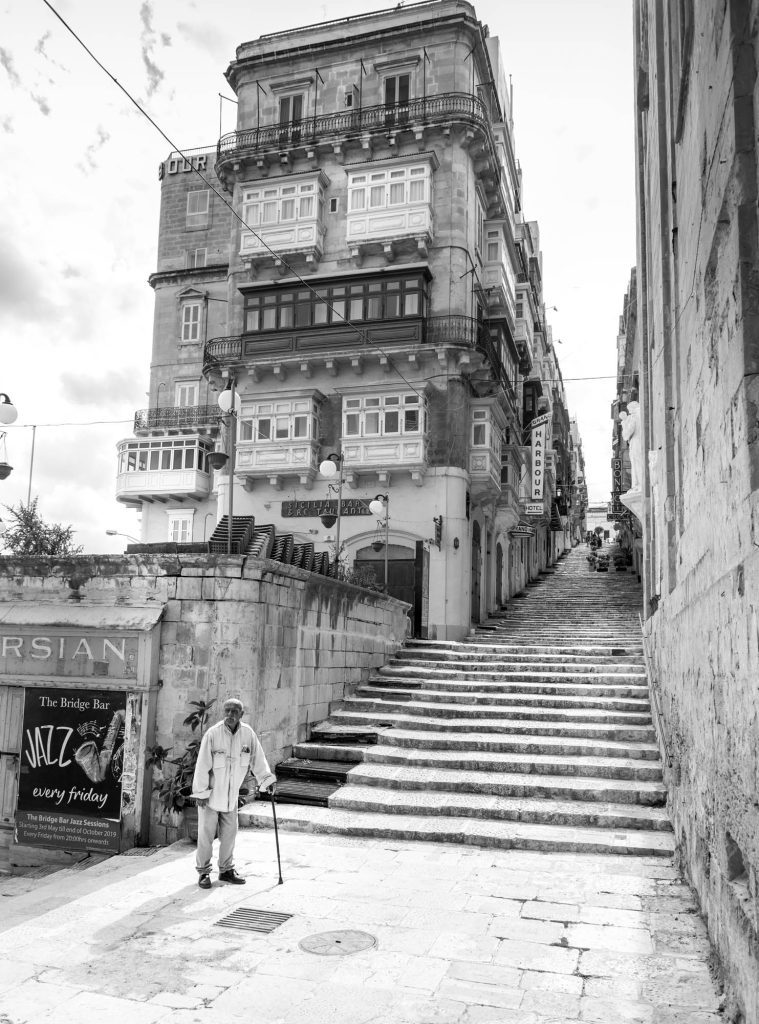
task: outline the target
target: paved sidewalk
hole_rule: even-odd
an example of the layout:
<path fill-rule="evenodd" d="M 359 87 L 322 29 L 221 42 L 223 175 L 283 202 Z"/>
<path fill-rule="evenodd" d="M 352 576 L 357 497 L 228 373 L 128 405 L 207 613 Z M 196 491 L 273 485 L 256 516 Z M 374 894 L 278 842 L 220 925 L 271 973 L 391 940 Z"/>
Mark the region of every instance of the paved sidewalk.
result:
<path fill-rule="evenodd" d="M 689 891 L 667 859 L 522 852 L 289 833 L 281 833 L 284 885 L 277 885 L 274 837 L 271 831 L 247 830 L 239 835 L 237 868 L 249 878 L 245 888 L 218 884 L 209 892 L 196 888 L 193 846 L 183 842 L 146 856 L 117 857 L 86 870 L 49 876 L 25 893 L 12 879 L 0 882 L 0 1024 L 90 1024 L 95 1019 L 114 1024 L 385 1024 L 562 1024 L 579 1021 L 606 1024 L 719 1024 L 718 997 L 708 971 L 709 943 Z M 298 947 L 304 937 L 335 930 L 363 931 L 377 939 L 375 947 L 350 955 L 318 955 Z M 216 927 L 215 922 L 241 905 L 294 915 L 268 935 Z"/>

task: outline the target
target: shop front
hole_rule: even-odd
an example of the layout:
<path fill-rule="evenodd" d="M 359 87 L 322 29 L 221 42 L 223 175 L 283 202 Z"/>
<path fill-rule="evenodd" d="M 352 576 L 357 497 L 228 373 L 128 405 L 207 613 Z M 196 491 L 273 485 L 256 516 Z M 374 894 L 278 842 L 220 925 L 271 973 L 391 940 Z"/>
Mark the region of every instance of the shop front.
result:
<path fill-rule="evenodd" d="M 0 604 L 0 870 L 9 871 L 14 864 L 45 863 L 77 852 L 118 853 L 148 838 L 151 783 L 144 770 L 145 750 L 154 729 L 161 607 L 62 606 L 23 602 Z"/>

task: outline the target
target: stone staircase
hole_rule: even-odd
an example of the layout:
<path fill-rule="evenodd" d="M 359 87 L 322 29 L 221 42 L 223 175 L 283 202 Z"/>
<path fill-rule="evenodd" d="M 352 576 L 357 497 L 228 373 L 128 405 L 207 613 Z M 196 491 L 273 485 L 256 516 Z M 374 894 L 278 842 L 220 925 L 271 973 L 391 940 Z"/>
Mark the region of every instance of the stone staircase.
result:
<path fill-rule="evenodd" d="M 479 627 L 463 642 L 410 640 L 397 656 L 372 676 L 278 766 L 278 823 L 287 829 L 393 838 L 432 840 L 505 848 L 667 856 L 674 848 L 651 713 L 637 614 L 641 599 L 640 588 L 631 572 L 590 573 L 583 546 L 571 552 L 510 604 L 508 610 Z M 271 822 L 269 801 L 251 803 L 241 811 L 241 826 L 260 826 Z"/>

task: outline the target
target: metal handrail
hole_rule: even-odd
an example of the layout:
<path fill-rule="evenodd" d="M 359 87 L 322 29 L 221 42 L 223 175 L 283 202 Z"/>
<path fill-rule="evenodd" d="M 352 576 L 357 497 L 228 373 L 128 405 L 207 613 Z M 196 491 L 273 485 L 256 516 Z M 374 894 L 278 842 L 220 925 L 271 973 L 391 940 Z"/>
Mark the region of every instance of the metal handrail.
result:
<path fill-rule="evenodd" d="M 331 135 L 349 136 L 367 131 L 410 127 L 416 123 L 431 123 L 450 120 L 451 115 L 459 115 L 478 125 L 490 136 L 490 130 L 487 109 L 479 97 L 469 93 L 451 92 L 411 99 L 407 103 L 391 105 L 382 104 L 358 109 L 351 108 L 299 120 L 280 122 L 225 134 L 219 140 L 217 146 L 217 160 L 239 150 L 313 142 Z"/>
<path fill-rule="evenodd" d="M 673 761 L 666 735 L 659 697 L 658 688 L 658 683 L 654 677 L 649 660 L 646 642 L 646 637 L 643 626 L 643 621 L 639 611 L 638 615 L 641 631 L 645 668 L 650 690 L 654 698 L 653 702 L 658 724 L 658 731 L 665 754 L 665 758 L 668 768 L 672 768 Z"/>

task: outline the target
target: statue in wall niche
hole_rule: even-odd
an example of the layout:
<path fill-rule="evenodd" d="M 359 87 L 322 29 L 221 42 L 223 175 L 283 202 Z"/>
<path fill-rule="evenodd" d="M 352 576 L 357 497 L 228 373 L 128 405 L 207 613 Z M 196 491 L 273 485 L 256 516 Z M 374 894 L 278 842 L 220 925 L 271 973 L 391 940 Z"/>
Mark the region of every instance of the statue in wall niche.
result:
<path fill-rule="evenodd" d="M 640 423 L 640 407 L 638 401 L 630 401 L 627 406 L 627 410 L 620 413 L 619 418 L 621 423 L 623 439 L 628 442 L 631 468 L 631 484 L 630 491 L 640 491 L 642 486 L 642 453 Z"/>

